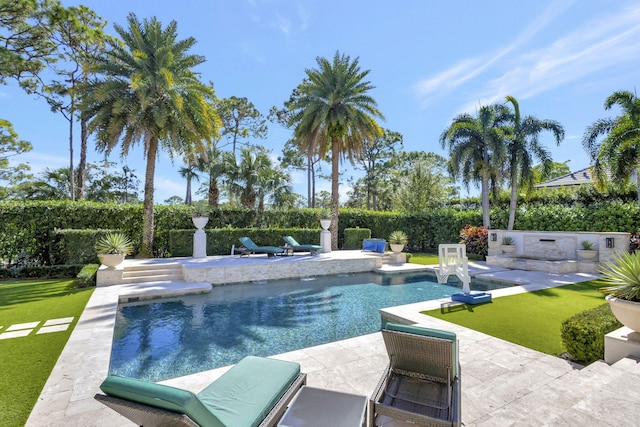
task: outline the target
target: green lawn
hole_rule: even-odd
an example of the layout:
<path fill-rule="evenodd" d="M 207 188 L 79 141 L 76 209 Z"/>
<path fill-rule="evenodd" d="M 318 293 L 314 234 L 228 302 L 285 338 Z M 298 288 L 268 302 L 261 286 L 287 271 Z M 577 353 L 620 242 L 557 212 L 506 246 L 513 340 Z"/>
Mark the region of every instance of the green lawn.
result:
<path fill-rule="evenodd" d="M 439 258 L 437 254 L 417 253 L 412 255 L 409 262 L 412 263 L 426 265 L 435 265 L 439 264 Z"/>
<path fill-rule="evenodd" d="M 0 354 L 2 358 L 0 365 L 0 426 L 20 426 L 24 425 L 49 375 L 92 293 L 94 288 L 76 288 L 72 279 L 58 280 L 0 281 L 0 333 L 5 331 L 10 325 L 40 321 L 38 327 L 26 337 L 13 338 L 0 340 Z M 35 335 L 44 320 L 74 317 L 70 327 L 66 331 Z"/>
<path fill-rule="evenodd" d="M 595 281 L 591 281 L 511 296 L 496 298 L 490 303 L 475 306 L 467 305 L 423 312 L 423 313 L 521 345 L 538 351 L 557 356 L 566 351 L 561 340 L 561 323 L 569 317 L 581 311 L 605 304 L 605 295 L 597 291 L 599 286 Z"/>

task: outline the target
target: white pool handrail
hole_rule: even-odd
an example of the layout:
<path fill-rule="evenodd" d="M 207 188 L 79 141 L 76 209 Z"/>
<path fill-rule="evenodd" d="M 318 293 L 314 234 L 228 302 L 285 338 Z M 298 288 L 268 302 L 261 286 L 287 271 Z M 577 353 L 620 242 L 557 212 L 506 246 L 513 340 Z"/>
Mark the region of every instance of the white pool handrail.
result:
<path fill-rule="evenodd" d="M 438 283 L 446 283 L 450 274 L 455 274 L 463 284 L 463 292 L 467 294 L 470 293 L 470 279 L 468 269 L 468 259 L 466 255 L 466 246 L 463 244 L 439 244 L 439 267 L 435 268 L 438 281 Z"/>

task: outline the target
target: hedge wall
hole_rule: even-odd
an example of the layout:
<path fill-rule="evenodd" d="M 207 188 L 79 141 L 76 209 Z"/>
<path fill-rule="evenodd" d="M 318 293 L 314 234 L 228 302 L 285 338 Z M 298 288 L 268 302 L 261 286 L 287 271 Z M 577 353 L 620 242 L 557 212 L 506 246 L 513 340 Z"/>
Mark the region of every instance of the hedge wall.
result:
<path fill-rule="evenodd" d="M 41 265 L 55 265 L 66 260 L 80 260 L 92 252 L 96 234 L 108 230 L 119 230 L 127 234 L 138 248 L 142 237 L 142 204 L 121 205 L 63 201 L 55 202 L 0 202 L 0 261 L 10 263 L 26 254 L 33 263 Z M 403 230 L 409 237 L 409 250 L 420 251 L 436 248 L 439 243 L 455 243 L 459 241 L 459 232 L 466 225 L 482 225 L 480 209 L 455 209 L 449 208 L 408 214 L 347 209 L 340 210 L 339 247 L 343 246 L 344 228 L 370 228 L 372 238 L 386 238 L 393 230 Z M 313 209 L 256 211 L 243 209 L 217 209 L 212 212 L 206 229 L 208 233 L 208 254 L 229 253 L 231 245 L 237 242 L 238 233 L 232 229 L 252 228 L 256 234 L 250 236 L 259 242 L 262 237 L 271 244 L 279 243 L 283 235 L 290 230 L 299 241 L 309 242 L 317 240 L 317 235 L 309 235 L 303 230 L 312 230 L 315 234 L 324 211 Z M 520 205 L 516 220 L 516 229 L 531 229 L 545 231 L 618 231 L 635 233 L 640 226 L 640 211 L 635 203 L 614 202 L 570 207 L 563 205 Z M 155 209 L 155 226 L 154 255 L 159 256 L 189 255 L 191 250 L 193 227 L 188 206 L 171 206 L 157 205 Z M 496 208 L 491 211 L 492 228 L 506 228 L 508 209 Z"/>

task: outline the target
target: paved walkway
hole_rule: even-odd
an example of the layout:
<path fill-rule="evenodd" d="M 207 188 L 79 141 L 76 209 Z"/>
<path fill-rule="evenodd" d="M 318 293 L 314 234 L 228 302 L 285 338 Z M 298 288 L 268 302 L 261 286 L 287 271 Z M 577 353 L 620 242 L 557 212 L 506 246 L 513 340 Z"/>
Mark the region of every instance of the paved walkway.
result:
<path fill-rule="evenodd" d="M 583 370 L 561 359 L 547 355 L 437 319 L 422 315 L 419 311 L 438 307 L 447 301 L 432 301 L 384 310 L 386 316 L 431 327 L 452 330 L 459 335 L 463 386 L 462 419 L 465 426 L 548 425 L 640 425 L 640 366 L 628 359 L 618 368 L 596 363 Z M 202 288 L 182 283 L 157 283 L 152 285 L 123 285 L 97 288 L 89 301 L 55 367 L 28 421 L 26 426 L 131 426 L 128 421 L 93 399 L 107 373 L 119 294 L 140 292 L 149 286 L 159 293 L 202 292 Z M 273 357 L 299 362 L 307 373 L 309 385 L 367 395 L 373 391 L 387 363 L 387 357 L 380 332 L 351 339 L 295 351 Z M 493 275 L 496 280 L 524 280 L 524 285 L 492 292 L 493 297 L 591 279 L 589 275 L 562 275 L 534 272 L 493 270 L 479 263 L 473 265 L 472 271 Z M 227 368 L 213 370 L 170 380 L 165 382 L 197 392 L 223 373 Z"/>

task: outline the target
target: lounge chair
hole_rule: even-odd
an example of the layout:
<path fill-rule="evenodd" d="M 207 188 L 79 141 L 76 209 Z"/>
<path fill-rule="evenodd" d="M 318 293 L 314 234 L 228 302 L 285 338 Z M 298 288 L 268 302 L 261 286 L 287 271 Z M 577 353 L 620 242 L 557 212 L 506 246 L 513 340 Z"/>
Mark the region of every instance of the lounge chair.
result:
<path fill-rule="evenodd" d="M 382 332 L 390 362 L 388 367 L 370 399 L 369 410 L 369 420 L 370 426 L 385 424 L 389 418 L 424 426 L 459 426 L 461 422 L 461 397 L 457 339 L 455 333 L 415 326 L 388 323 Z"/>
<path fill-rule="evenodd" d="M 101 384 L 101 389 L 105 394 L 95 394 L 96 399 L 138 425 L 151 426 L 196 426 L 219 427 L 275 426 L 278 421 L 297 392 L 306 382 L 306 374 L 300 373 L 300 364 L 292 362 L 250 356 L 245 358 L 198 394 L 185 390 L 132 378 L 111 375 Z"/>
<path fill-rule="evenodd" d="M 240 256 L 244 255 L 248 255 L 252 253 L 256 254 L 261 253 L 267 253 L 268 257 L 272 257 L 277 254 L 281 254 L 285 251 L 282 248 L 274 246 L 259 246 L 254 243 L 249 237 L 241 237 L 239 239 L 243 246 L 243 247 L 238 249 Z"/>
<path fill-rule="evenodd" d="M 293 249 L 294 252 L 299 251 L 306 252 L 310 252 L 311 254 L 315 254 L 323 249 L 323 247 L 319 245 L 307 244 L 300 244 L 291 236 L 286 236 L 282 239 Z"/>

